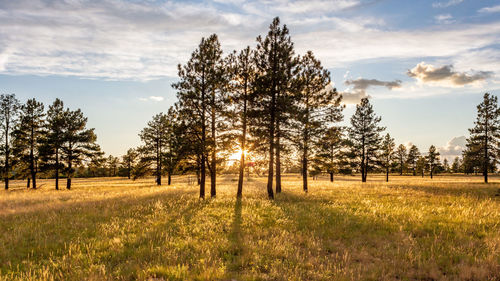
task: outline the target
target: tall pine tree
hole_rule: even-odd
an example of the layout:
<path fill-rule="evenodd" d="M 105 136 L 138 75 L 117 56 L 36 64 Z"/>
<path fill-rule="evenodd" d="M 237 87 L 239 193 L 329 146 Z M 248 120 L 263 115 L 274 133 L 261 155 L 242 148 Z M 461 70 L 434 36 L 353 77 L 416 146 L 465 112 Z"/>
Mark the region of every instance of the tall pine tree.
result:
<path fill-rule="evenodd" d="M 46 133 L 45 126 L 45 120 L 44 105 L 34 99 L 29 99 L 26 103 L 21 106 L 19 121 L 14 132 L 14 153 L 17 159 L 24 164 L 23 166 L 27 167 L 30 175 L 33 189 L 37 189 L 36 177 L 39 170 L 40 148 L 44 141 Z"/>
<path fill-rule="evenodd" d="M 6 191 L 9 187 L 9 181 L 11 169 L 11 159 L 12 139 L 11 137 L 14 129 L 18 121 L 20 104 L 16 98 L 14 94 L 2 94 L 0 97 L 0 132 L 3 137 L 2 150 L 4 165 L 3 170 L 5 186 Z"/>
<path fill-rule="evenodd" d="M 391 166 L 396 155 L 395 154 L 395 149 L 396 145 L 393 138 L 387 133 L 384 138 L 382 144 L 381 162 L 386 171 L 386 182 L 390 181 L 389 180 L 389 174 Z"/>
<path fill-rule="evenodd" d="M 439 165 L 440 153 L 439 153 L 434 145 L 431 145 L 429 149 L 428 153 L 426 157 L 427 163 L 429 167 L 430 176 L 431 180 L 433 177 L 433 173 L 436 167 Z"/>
<path fill-rule="evenodd" d="M 303 185 L 303 191 L 308 192 L 308 175 L 309 163 L 311 159 L 318 151 L 321 139 L 330 125 L 340 122 L 343 118 L 342 111 L 344 107 L 340 104 L 341 97 L 334 88 L 328 87 L 330 83 L 330 75 L 329 71 L 323 68 L 319 60 L 316 59 L 310 50 L 307 54 L 300 59 L 299 68 L 299 72 L 297 82 L 299 90 L 295 98 L 295 120 L 297 131 L 295 135 L 295 142 L 301 154 Z"/>
<path fill-rule="evenodd" d="M 66 109 L 63 114 L 64 122 L 63 132 L 62 137 L 63 143 L 61 147 L 62 157 L 66 163 L 66 172 L 67 180 L 66 189 L 71 189 L 72 178 L 75 172 L 75 167 L 81 164 L 85 160 L 91 159 L 95 154 L 100 152 L 100 148 L 96 143 L 96 136 L 93 128 L 89 129 L 87 127 L 88 118 L 84 117 L 83 113 L 80 109 L 74 110 Z"/>
<path fill-rule="evenodd" d="M 264 37 L 257 37 L 257 45 L 255 53 L 255 57 L 256 69 L 259 74 L 256 80 L 256 85 L 255 90 L 257 94 L 255 101 L 255 107 L 254 114 L 256 126 L 252 128 L 254 135 L 257 136 L 267 143 L 268 149 L 268 177 L 267 184 L 268 198 L 274 199 L 273 182 L 274 169 L 273 165 L 276 164 L 276 192 L 281 192 L 281 142 L 284 131 L 283 124 L 287 119 L 287 111 L 289 108 L 292 82 L 293 78 L 293 70 L 297 61 L 294 57 L 294 47 L 290 37 L 288 28 L 285 25 L 281 27 L 279 18 L 275 18 L 269 28 L 268 34 Z"/>
<path fill-rule="evenodd" d="M 202 38 L 198 47 L 192 54 L 190 59 L 184 66 L 178 65 L 178 73 L 180 81 L 171 85 L 178 91 L 177 96 L 179 100 L 178 105 L 181 115 L 185 117 L 185 121 L 189 130 L 189 134 L 192 138 L 193 143 L 196 144 L 195 150 L 199 159 L 200 183 L 200 198 L 205 198 L 206 167 L 208 162 L 208 155 L 211 154 L 211 161 L 216 162 L 216 155 L 215 150 L 217 145 L 216 141 L 217 117 L 217 107 L 222 105 L 221 99 L 219 98 L 223 68 L 221 67 L 222 53 L 217 36 L 215 34 L 207 38 Z M 212 180 L 211 187 L 211 195 L 215 197 L 216 164 L 214 162 L 210 168 Z M 207 130 L 211 132 L 211 136 L 207 134 Z"/>
<path fill-rule="evenodd" d="M 162 162 L 163 157 L 162 156 L 167 145 L 167 126 L 169 125 L 169 121 L 167 117 L 164 113 L 160 113 L 155 115 L 152 120 L 148 122 L 146 127 L 141 131 L 139 135 L 144 144 L 141 150 L 143 158 L 143 162 L 149 163 L 153 162 L 155 167 L 156 185 L 162 185 L 161 179 L 163 171 L 162 168 L 163 160 Z"/>
<path fill-rule="evenodd" d="M 417 146 L 413 145 L 409 148 L 407 158 L 407 165 L 412 171 L 413 176 L 417 175 L 416 174 L 417 168 L 417 163 L 418 159 L 420 156 L 420 152 Z"/>
<path fill-rule="evenodd" d="M 239 167 L 239 172 L 237 192 L 237 197 L 241 199 L 242 195 L 245 163 L 247 151 L 248 140 L 249 114 L 251 108 L 256 72 L 253 57 L 254 56 L 253 51 L 250 47 L 247 47 L 238 54 L 233 54 L 231 57 L 231 69 L 233 74 L 232 79 L 232 91 L 231 98 L 234 109 L 233 119 L 234 117 L 234 129 L 239 132 L 239 146 L 241 151 Z"/>
<path fill-rule="evenodd" d="M 380 133 L 386 128 L 378 126 L 382 118 L 376 116 L 372 106 L 367 98 L 362 98 L 360 104 L 356 105 L 356 110 L 351 119 L 351 126 L 349 129 L 349 136 L 352 142 L 352 147 L 361 172 L 362 182 L 366 182 L 368 172 L 370 169 L 370 165 L 374 165 L 380 146 L 382 140 Z"/>
<path fill-rule="evenodd" d="M 474 128 L 468 129 L 471 135 L 469 140 L 471 152 L 473 152 L 480 163 L 485 183 L 488 183 L 488 173 L 498 162 L 500 134 L 500 112 L 497 101 L 497 97 L 489 94 L 490 93 L 485 93 L 483 97 L 483 102 L 477 106 L 477 116 Z"/>
<path fill-rule="evenodd" d="M 47 126 L 47 134 L 42 146 L 41 149 L 42 166 L 44 170 L 54 170 L 55 174 L 55 189 L 59 190 L 59 181 L 60 171 L 64 166 L 61 160 L 62 147 L 64 142 L 64 128 L 66 125 L 66 121 L 64 108 L 64 104 L 60 99 L 56 99 L 49 107 L 46 118 Z"/>

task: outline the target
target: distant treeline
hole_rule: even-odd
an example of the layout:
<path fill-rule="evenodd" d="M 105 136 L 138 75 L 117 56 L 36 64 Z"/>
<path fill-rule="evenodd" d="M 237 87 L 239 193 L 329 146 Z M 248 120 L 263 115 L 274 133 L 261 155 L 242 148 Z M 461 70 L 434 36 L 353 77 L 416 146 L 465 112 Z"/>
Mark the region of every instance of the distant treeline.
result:
<path fill-rule="evenodd" d="M 266 36 L 257 36 L 255 48 L 249 47 L 224 55 L 216 34 L 203 38 L 187 63 L 178 66 L 179 80 L 171 86 L 177 90 L 178 101 L 164 113 L 156 114 L 139 135 L 143 143 L 140 147 L 129 149 L 121 159 L 111 156 L 105 158 L 95 142 L 96 137 L 92 129 L 86 129 L 86 119 L 80 110 L 64 109 L 62 101 L 56 100 L 45 113 L 43 105 L 33 99 L 22 105 L 11 95 L 1 95 L 0 117 L 3 140 L 2 148 L 5 184 L 7 189 L 9 178 L 31 178 L 35 188 L 37 176 L 56 177 L 56 184 L 60 173 L 66 177 L 68 189 L 74 176 L 126 176 L 134 179 L 154 174 L 158 185 L 162 185 L 162 176 L 167 176 L 167 183 L 171 185 L 171 175 L 178 173 L 195 173 L 200 190 L 200 197 L 204 199 L 207 173 L 210 178 L 210 196 L 216 196 L 217 174 L 230 172 L 239 174 L 236 196 L 242 197 L 244 174 L 253 173 L 267 176 L 267 189 L 269 198 L 282 191 L 281 176 L 283 172 L 296 172 L 302 174 L 304 191 L 308 192 L 308 178 L 326 172 L 333 182 L 335 174 L 360 173 L 364 183 L 369 172 L 384 172 L 388 182 L 390 173 L 417 175 L 429 174 L 431 179 L 436 172 L 482 173 L 487 183 L 488 172 L 496 172 L 499 149 L 499 111 L 496 97 L 485 93 L 483 102 L 478 106 L 478 117 L 467 141 L 467 149 L 450 164 L 446 159 L 441 164 L 439 152 L 433 144 L 424 154 L 414 145 L 408 148 L 401 144 L 397 146 L 393 139 L 380 124 L 382 118 L 377 116 L 368 98 L 361 99 L 348 127 L 339 124 L 343 119 L 342 95 L 331 85 L 330 74 L 311 51 L 297 56 L 287 27 L 275 17 Z M 235 152 L 239 152 L 240 160 L 229 159 Z"/>

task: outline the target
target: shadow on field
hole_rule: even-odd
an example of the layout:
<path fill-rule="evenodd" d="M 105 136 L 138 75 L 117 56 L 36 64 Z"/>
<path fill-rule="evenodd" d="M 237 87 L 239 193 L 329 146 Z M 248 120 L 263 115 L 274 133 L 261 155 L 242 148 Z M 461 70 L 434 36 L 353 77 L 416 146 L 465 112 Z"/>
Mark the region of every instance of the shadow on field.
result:
<path fill-rule="evenodd" d="M 231 231 L 229 234 L 228 239 L 230 243 L 229 248 L 229 253 L 231 254 L 231 258 L 230 262 L 227 269 L 231 272 L 239 272 L 242 266 L 241 261 L 241 257 L 244 251 L 242 237 L 242 228 L 241 230 L 242 222 L 242 198 L 237 198 L 235 202 L 234 209 L 234 215 L 231 227 Z"/>
<path fill-rule="evenodd" d="M 293 248 L 293 253 L 286 258 L 285 264 L 295 264 L 309 274 L 301 277 L 306 280 L 311 279 L 317 279 L 315 268 L 322 268 L 322 278 L 336 279 L 343 278 L 356 280 L 363 277 L 364 273 L 380 271 L 382 266 L 387 268 L 386 276 L 380 278 L 385 279 L 394 279 L 403 274 L 405 269 L 400 266 L 396 251 L 396 245 L 404 245 L 398 229 L 374 217 L 369 217 L 362 214 L 357 214 L 346 206 L 333 204 L 328 200 L 309 194 L 298 194 L 292 191 L 286 191 L 278 196 L 275 203 L 283 212 L 283 214 L 291 223 L 286 243 Z"/>
<path fill-rule="evenodd" d="M 6 252 L 0 251 L 0 272 L 6 272 L 13 269 L 27 270 L 25 262 L 26 258 L 33 260 L 57 260 L 67 253 L 69 244 L 74 241 L 78 241 L 77 247 L 81 247 L 82 251 L 95 251 L 94 247 L 102 238 L 103 226 L 113 225 L 117 219 L 135 218 L 139 221 L 154 212 L 154 210 L 147 210 L 143 207 L 152 205 L 159 200 L 171 200 L 177 197 L 181 198 L 186 196 L 196 198 L 196 191 L 174 190 L 166 193 L 158 193 L 136 197 L 124 196 L 88 202 L 79 202 L 54 208 L 49 206 L 41 212 L 22 213 L 4 216 L 0 225 L 0 232 L 5 235 L 10 232 L 3 228 L 8 225 L 15 225 L 18 220 L 31 223 L 24 225 L 17 225 L 16 232 L 10 235 L 5 246 Z M 180 216 L 190 218 L 190 209 L 197 207 L 201 208 L 204 202 L 197 204 L 198 200 L 190 200 L 196 204 L 185 204 L 176 212 L 177 216 L 172 216 L 170 220 L 175 222 Z M 113 251 L 109 257 L 103 256 L 104 260 L 114 261 L 120 256 L 118 251 Z M 135 254 L 134 249 L 135 245 L 131 244 L 123 251 L 132 255 Z M 128 231 L 141 231 L 141 229 L 129 229 Z M 135 210 L 144 210 L 139 213 Z"/>
<path fill-rule="evenodd" d="M 307 276 L 301 276 L 305 279 L 315 279 L 314 268 L 322 268 L 324 276 L 330 279 L 342 279 L 359 280 L 374 272 L 378 272 L 377 279 L 401 279 L 426 278 L 426 267 L 433 268 L 438 267 L 435 260 L 429 260 L 423 265 L 410 264 L 406 259 L 405 253 L 414 250 L 409 250 L 412 245 L 408 238 L 399 228 L 399 226 L 389 224 L 376 215 L 359 212 L 349 206 L 343 205 L 338 205 L 325 199 L 308 194 L 300 195 L 294 192 L 284 192 L 277 197 L 276 205 L 280 207 L 287 219 L 293 222 L 290 232 L 289 242 L 295 249 L 295 253 L 287 263 L 296 264 L 311 274 Z M 307 264 L 315 265 L 311 270 L 307 271 Z M 415 276 L 415 269 L 419 269 L 421 276 Z M 411 232 L 420 231 L 412 228 Z"/>

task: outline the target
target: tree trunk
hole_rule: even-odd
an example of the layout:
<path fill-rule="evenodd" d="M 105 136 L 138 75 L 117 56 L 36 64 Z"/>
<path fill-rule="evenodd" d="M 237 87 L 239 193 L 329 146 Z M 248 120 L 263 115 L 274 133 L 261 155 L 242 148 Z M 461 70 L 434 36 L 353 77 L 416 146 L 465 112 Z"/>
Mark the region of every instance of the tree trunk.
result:
<path fill-rule="evenodd" d="M 488 124 L 487 126 L 488 120 L 488 116 L 487 114 L 486 119 L 487 119 L 485 123 L 485 142 L 484 161 L 484 170 L 483 168 L 484 182 L 487 183 L 488 183 L 488 168 L 489 164 L 488 145 Z"/>
<path fill-rule="evenodd" d="M 307 152 L 307 148 L 308 147 L 304 146 L 303 157 L 302 173 L 303 179 L 303 188 L 304 192 L 308 193 L 308 161 Z"/>
<path fill-rule="evenodd" d="M 9 168 L 10 170 L 9 163 L 9 158 L 10 150 L 8 141 L 9 131 L 9 121 L 7 118 L 6 122 L 5 139 L 5 168 L 4 172 L 5 184 L 5 190 L 8 190 L 9 186 Z"/>
<path fill-rule="evenodd" d="M 334 180 L 334 173 L 332 172 L 330 172 L 330 182 L 333 182 Z"/>
<path fill-rule="evenodd" d="M 169 170 L 168 175 L 167 183 L 170 187 L 171 183 L 171 173 Z"/>
<path fill-rule="evenodd" d="M 58 190 L 59 190 L 59 148 L 56 148 L 56 161 L 55 178 L 55 189 Z"/>
<path fill-rule="evenodd" d="M 69 191 L 71 189 L 71 185 L 72 169 L 72 157 L 71 153 L 69 153 L 68 158 L 68 168 L 67 179 L 67 183 L 66 187 Z"/>
<path fill-rule="evenodd" d="M 366 173 L 365 166 L 365 140 L 363 136 L 362 141 L 362 149 L 361 166 L 361 170 L 362 182 L 366 182 L 365 171 Z"/>
<path fill-rule="evenodd" d="M 244 177 L 245 157 L 246 146 L 247 112 L 247 81 L 245 81 L 244 92 L 244 98 L 242 122 L 242 129 L 241 150 L 242 152 L 240 160 L 240 165 L 238 182 L 237 197 L 237 198 L 241 198 L 242 196 L 242 189 Z"/>
<path fill-rule="evenodd" d="M 210 192 L 212 198 L 216 197 L 216 165 L 217 167 L 216 160 L 216 152 L 217 148 L 216 135 L 216 125 L 215 104 L 215 94 L 216 93 L 212 92 L 212 97 L 211 118 L 211 131 L 212 141 L 213 145 L 211 153 L 211 174 L 210 172 L 211 180 L 211 188 Z"/>
<path fill-rule="evenodd" d="M 30 173 L 32 177 L 33 182 L 32 185 L 33 189 L 35 189 L 37 188 L 36 183 L 36 172 L 35 168 L 34 149 L 34 129 L 32 125 L 31 129 L 30 148 L 30 164 L 29 169 L 30 167 Z"/>
<path fill-rule="evenodd" d="M 276 82 L 277 67 L 277 56 L 276 43 L 273 42 L 272 47 L 273 51 L 272 53 L 273 61 L 272 74 L 271 81 L 272 79 L 271 94 L 271 102 L 269 110 L 270 110 L 269 137 L 269 159 L 268 178 L 267 187 L 268 195 L 269 199 L 274 199 L 273 184 L 273 177 L 274 173 L 273 169 L 274 165 L 274 150 L 275 146 L 274 139 L 275 135 L 276 109 L 277 81 Z M 275 41 L 277 36 L 275 33 L 274 37 Z"/>
<path fill-rule="evenodd" d="M 389 182 L 389 169 L 387 166 L 386 171 L 386 182 Z"/>
<path fill-rule="evenodd" d="M 280 153 L 281 149 L 280 142 L 280 132 L 279 121 L 277 118 L 276 133 L 277 133 L 276 138 L 276 149 L 275 147 L 276 153 L 276 193 L 281 193 L 282 189 L 281 188 L 281 161 Z"/>
<path fill-rule="evenodd" d="M 37 188 L 36 183 L 36 173 L 33 173 L 32 176 L 32 185 L 33 189 L 36 189 Z"/>
<path fill-rule="evenodd" d="M 27 180 L 27 188 L 30 188 L 30 177 L 28 177 Z"/>
<path fill-rule="evenodd" d="M 244 173 L 245 157 L 244 151 L 242 148 L 242 152 L 240 160 L 239 177 L 238 181 L 237 198 L 241 198 L 242 196 L 242 190 Z"/>
<path fill-rule="evenodd" d="M 202 110 L 201 115 L 201 134 L 202 132 L 201 141 L 201 150 L 200 173 L 200 179 L 199 183 L 200 187 L 200 198 L 205 199 L 205 192 L 206 170 L 206 132 L 206 116 L 205 87 L 205 73 L 203 68 L 202 78 L 201 101 Z"/>
<path fill-rule="evenodd" d="M 156 181 L 157 185 L 161 186 L 161 168 L 162 170 L 161 163 L 161 141 L 159 140 L 157 140 L 157 145 L 156 143 L 157 148 L 156 155 Z"/>

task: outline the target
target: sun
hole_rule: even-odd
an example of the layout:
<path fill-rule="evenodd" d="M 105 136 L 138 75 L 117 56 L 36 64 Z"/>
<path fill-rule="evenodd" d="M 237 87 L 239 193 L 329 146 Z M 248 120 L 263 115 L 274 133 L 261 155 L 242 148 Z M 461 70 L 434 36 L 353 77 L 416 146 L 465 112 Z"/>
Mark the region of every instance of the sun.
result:
<path fill-rule="evenodd" d="M 239 149 L 233 153 L 229 156 L 229 160 L 234 160 L 232 161 L 239 160 L 240 160 L 242 152 L 246 154 L 248 152 L 244 151 L 241 151 L 243 150 Z"/>

